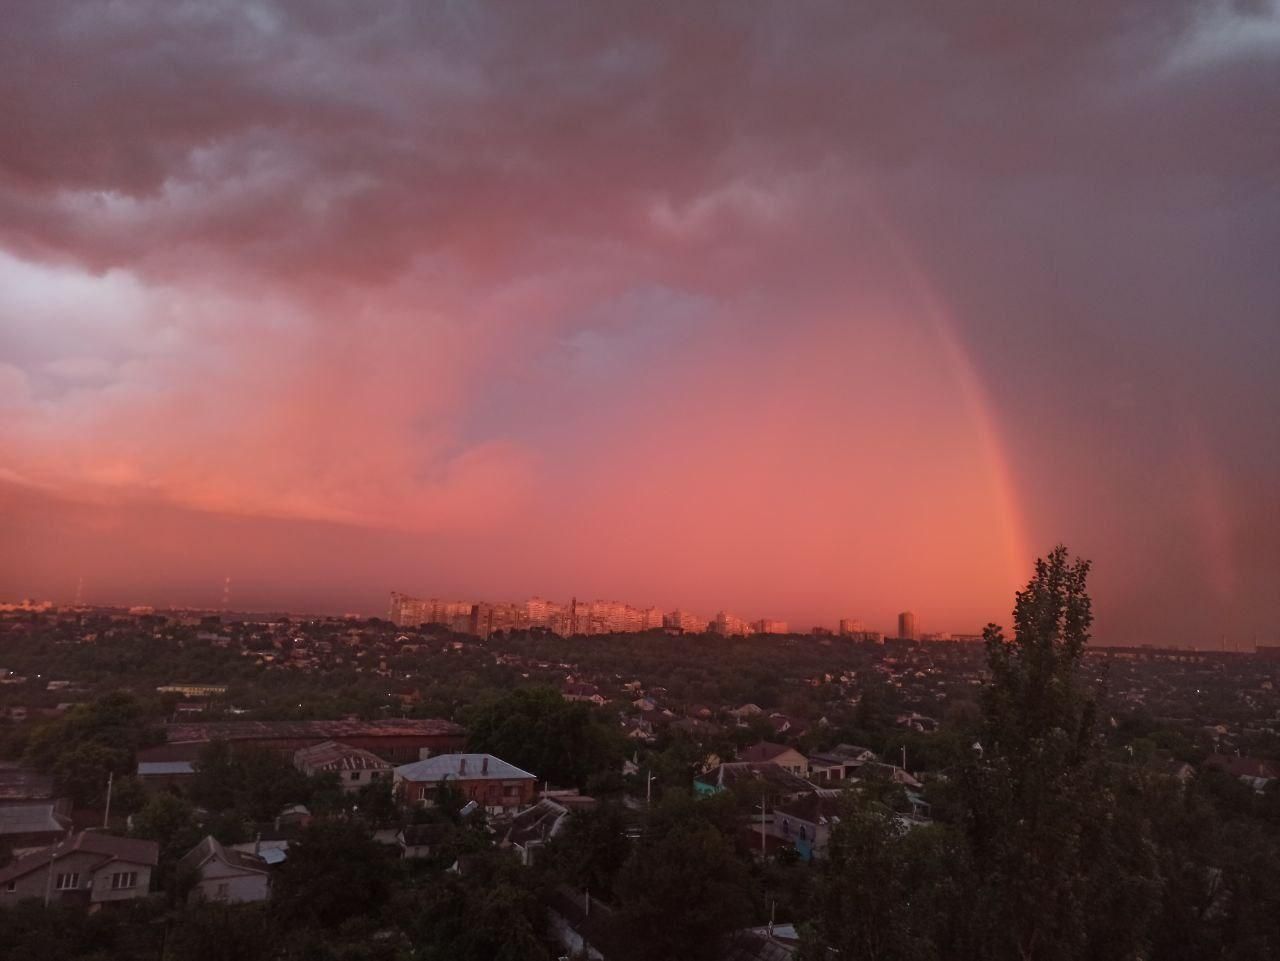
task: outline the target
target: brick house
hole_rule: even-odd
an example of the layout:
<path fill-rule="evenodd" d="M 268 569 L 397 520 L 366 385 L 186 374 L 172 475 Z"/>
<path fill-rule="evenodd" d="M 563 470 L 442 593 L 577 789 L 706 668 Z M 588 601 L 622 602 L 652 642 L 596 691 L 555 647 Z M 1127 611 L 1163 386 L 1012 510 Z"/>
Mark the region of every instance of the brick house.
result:
<path fill-rule="evenodd" d="M 527 806 L 532 802 L 537 790 L 537 777 L 489 754 L 445 754 L 397 767 L 394 772 L 395 788 L 407 802 L 431 806 L 442 783 L 448 783 L 460 791 L 464 799 L 475 802 L 491 814 L 511 813 Z"/>

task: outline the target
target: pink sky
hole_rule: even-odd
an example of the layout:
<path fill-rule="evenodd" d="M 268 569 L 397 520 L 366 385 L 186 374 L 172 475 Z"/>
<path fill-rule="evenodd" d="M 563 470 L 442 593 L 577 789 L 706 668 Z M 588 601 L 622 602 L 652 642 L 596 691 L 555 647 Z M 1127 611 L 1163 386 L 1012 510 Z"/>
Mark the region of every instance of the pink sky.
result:
<path fill-rule="evenodd" d="M 573 594 L 816 623 L 853 615 L 883 629 L 909 607 L 924 630 L 972 631 L 1006 614 L 1034 556 L 1061 541 L 1095 560 L 1100 639 L 1157 643 L 1275 642 L 1280 630 L 1280 387 L 1280 166 L 1280 21 L 1273 3 L 996 4 L 981 15 L 925 3 L 797 8 L 738 3 L 715 13 L 659 4 L 381 5 L 376 15 L 338 3 L 127 3 L 87 6 L 19 0 L 0 43 L 0 596 L 72 597 L 81 576 L 90 602 L 216 605 L 226 576 L 243 606 L 383 613 L 387 590 L 493 600 Z"/>

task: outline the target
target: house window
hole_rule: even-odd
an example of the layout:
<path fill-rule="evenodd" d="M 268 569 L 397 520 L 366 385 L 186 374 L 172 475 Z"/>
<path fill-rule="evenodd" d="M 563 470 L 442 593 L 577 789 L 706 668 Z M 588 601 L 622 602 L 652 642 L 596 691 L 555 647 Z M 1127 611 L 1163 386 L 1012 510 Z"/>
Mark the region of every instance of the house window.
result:
<path fill-rule="evenodd" d="M 9 881 L 6 886 L 6 892 L 12 893 L 16 891 L 16 881 Z"/>
<path fill-rule="evenodd" d="M 71 890 L 79 887 L 79 873 L 71 872 L 73 873 L 59 873 L 56 877 L 56 890 Z"/>
<path fill-rule="evenodd" d="M 111 890 L 128 890 L 137 887 L 137 872 L 119 872 L 111 874 Z"/>
<path fill-rule="evenodd" d="M 217 885 L 215 893 L 215 900 L 226 900 L 229 898 L 230 888 L 229 882 L 222 882 Z"/>
<path fill-rule="evenodd" d="M 360 771 L 353 771 L 350 775 L 350 781 L 356 781 L 360 780 Z"/>

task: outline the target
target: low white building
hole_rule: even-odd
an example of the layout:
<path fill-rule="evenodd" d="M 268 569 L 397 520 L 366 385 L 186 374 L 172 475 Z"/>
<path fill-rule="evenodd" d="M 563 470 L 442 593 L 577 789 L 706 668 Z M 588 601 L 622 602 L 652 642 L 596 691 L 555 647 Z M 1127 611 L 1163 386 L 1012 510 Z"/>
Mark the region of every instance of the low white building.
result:
<path fill-rule="evenodd" d="M 189 899 L 236 903 L 268 900 L 270 893 L 270 878 L 267 863 L 257 855 L 224 847 L 213 836 L 208 836 L 179 861 L 179 877 L 188 874 L 195 880 Z"/>

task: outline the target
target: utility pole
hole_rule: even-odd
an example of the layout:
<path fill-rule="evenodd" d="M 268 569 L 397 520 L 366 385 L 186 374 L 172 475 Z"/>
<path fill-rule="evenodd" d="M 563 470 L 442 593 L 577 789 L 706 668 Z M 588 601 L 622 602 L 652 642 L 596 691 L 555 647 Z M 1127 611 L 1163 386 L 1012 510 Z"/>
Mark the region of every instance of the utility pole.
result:
<path fill-rule="evenodd" d="M 113 783 L 113 772 L 109 772 L 103 821 L 103 829 L 108 829 L 109 816 L 111 803 Z"/>
<path fill-rule="evenodd" d="M 763 795 L 760 803 L 761 811 L 761 845 L 762 863 L 767 857 L 766 811 L 767 797 Z"/>
<path fill-rule="evenodd" d="M 651 769 L 646 768 L 646 808 L 651 807 L 651 788 L 654 777 L 651 773 Z"/>

